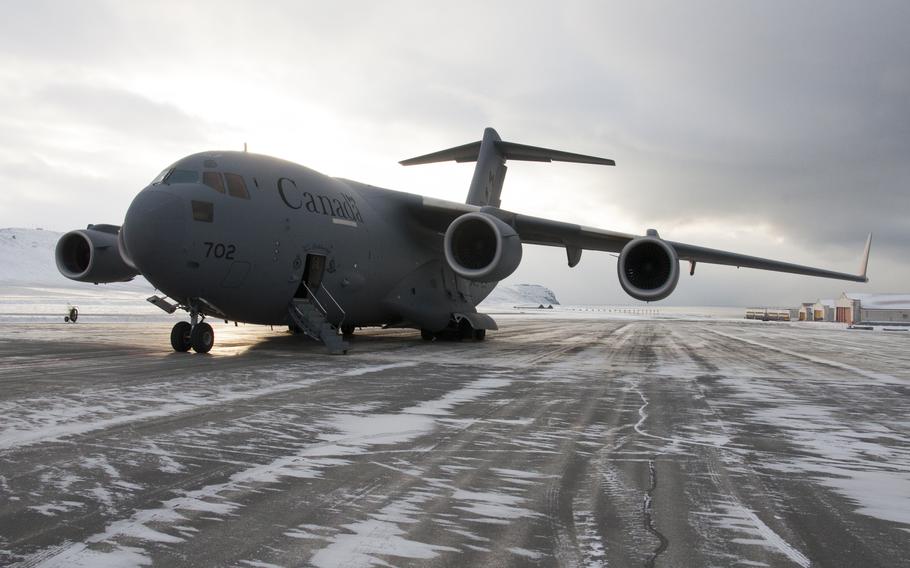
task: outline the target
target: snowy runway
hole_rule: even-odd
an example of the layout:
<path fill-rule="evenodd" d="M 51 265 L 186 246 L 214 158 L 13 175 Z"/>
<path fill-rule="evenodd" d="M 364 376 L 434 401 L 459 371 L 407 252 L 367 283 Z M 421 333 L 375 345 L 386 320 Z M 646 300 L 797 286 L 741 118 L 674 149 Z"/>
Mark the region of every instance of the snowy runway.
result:
<path fill-rule="evenodd" d="M 210 357 L 168 352 L 168 324 L 0 324 L 0 564 L 35 566 L 224 565 L 238 566 L 505 565 L 618 566 L 894 566 L 910 547 L 910 336 L 801 326 L 721 321 L 565 319 L 552 315 L 499 317 L 502 329 L 484 343 L 424 343 L 411 331 L 367 331 L 355 338 L 352 355 L 333 358 L 312 342 L 265 328 L 216 326 L 217 344 Z"/>

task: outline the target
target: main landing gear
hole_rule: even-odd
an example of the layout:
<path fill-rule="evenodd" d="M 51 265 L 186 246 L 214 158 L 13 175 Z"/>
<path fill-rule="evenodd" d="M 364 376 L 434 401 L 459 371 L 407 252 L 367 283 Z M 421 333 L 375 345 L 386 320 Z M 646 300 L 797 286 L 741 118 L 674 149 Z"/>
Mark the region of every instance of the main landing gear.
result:
<path fill-rule="evenodd" d="M 448 329 L 438 332 L 434 332 L 427 329 L 421 329 L 421 338 L 425 341 L 433 341 L 441 339 L 458 341 L 461 340 L 468 340 L 472 339 L 478 341 L 484 341 L 486 336 L 486 329 L 473 329 L 467 322 L 467 320 L 462 320 L 462 324 L 454 329 Z"/>
<path fill-rule="evenodd" d="M 187 352 L 191 348 L 198 353 L 206 353 L 210 351 L 214 344 L 214 332 L 211 326 L 203 321 L 198 321 L 199 314 L 191 311 L 191 319 L 193 323 L 183 321 L 176 323 L 172 329 L 170 338 L 173 349 L 178 352 Z"/>

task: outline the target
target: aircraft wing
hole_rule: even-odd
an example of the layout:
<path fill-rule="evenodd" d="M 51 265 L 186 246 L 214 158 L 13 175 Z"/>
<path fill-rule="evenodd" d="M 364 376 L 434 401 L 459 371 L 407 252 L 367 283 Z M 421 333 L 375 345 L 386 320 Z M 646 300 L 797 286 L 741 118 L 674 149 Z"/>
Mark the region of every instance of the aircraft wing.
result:
<path fill-rule="evenodd" d="M 437 229 L 445 230 L 446 226 L 438 226 L 443 221 L 450 222 L 460 215 L 469 212 L 483 212 L 494 216 L 511 225 L 519 235 L 523 243 L 566 248 L 569 265 L 574 266 L 579 262 L 582 250 L 592 250 L 619 253 L 626 244 L 640 235 L 605 230 L 515 213 L 492 207 L 482 207 L 424 197 L 422 205 L 427 220 L 433 219 Z M 871 233 L 867 241 L 859 274 L 844 273 L 813 267 L 752 256 L 671 241 L 665 241 L 674 248 L 680 260 L 696 263 L 716 264 L 859 282 L 868 282 L 866 274 L 871 241 Z"/>

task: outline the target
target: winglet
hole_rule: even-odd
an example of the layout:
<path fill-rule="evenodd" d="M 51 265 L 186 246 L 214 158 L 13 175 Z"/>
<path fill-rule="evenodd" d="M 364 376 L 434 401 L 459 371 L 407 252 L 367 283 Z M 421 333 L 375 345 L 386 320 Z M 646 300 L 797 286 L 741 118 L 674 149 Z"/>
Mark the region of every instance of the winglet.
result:
<path fill-rule="evenodd" d="M 860 272 L 860 276 L 863 277 L 865 282 L 868 282 L 867 271 L 870 252 L 871 248 L 872 238 L 872 233 L 870 232 L 867 239 L 863 256 L 861 261 Z"/>

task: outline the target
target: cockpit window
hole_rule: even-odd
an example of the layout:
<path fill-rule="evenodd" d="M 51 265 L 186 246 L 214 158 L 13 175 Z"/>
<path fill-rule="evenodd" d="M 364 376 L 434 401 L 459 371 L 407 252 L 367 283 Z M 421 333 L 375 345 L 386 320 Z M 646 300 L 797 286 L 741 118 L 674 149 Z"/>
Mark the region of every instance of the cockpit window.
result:
<path fill-rule="evenodd" d="M 223 179 L 220 173 L 211 171 L 207 171 L 203 173 L 203 183 L 221 194 L 225 193 L 225 189 Z"/>
<path fill-rule="evenodd" d="M 242 176 L 230 173 L 225 173 L 224 176 L 227 183 L 227 191 L 230 196 L 246 199 L 250 198 L 245 182 Z"/>
<path fill-rule="evenodd" d="M 164 178 L 171 172 L 172 168 L 168 167 L 161 171 L 154 179 L 151 183 L 151 185 L 157 185 L 163 182 Z"/>
<path fill-rule="evenodd" d="M 189 183 L 196 183 L 199 178 L 199 173 L 193 170 L 173 169 L 164 179 L 164 184 Z"/>

